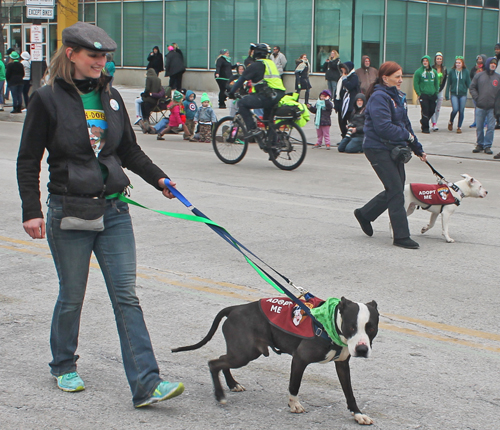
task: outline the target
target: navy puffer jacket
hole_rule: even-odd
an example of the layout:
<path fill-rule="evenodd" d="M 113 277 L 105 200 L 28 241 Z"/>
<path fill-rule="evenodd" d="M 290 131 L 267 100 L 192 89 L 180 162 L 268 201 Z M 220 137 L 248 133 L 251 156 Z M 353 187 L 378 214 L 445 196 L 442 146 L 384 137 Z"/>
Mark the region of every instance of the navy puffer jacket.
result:
<path fill-rule="evenodd" d="M 405 146 L 409 145 L 414 153 L 418 156 L 424 152 L 422 146 L 418 141 L 413 131 L 407 114 L 406 101 L 406 96 L 398 90 L 396 86 L 390 87 L 378 84 L 374 87 L 374 91 L 368 101 L 365 113 L 365 125 L 364 127 L 365 137 L 362 148 L 390 150 L 396 145 Z M 410 134 L 414 136 L 414 140 L 411 144 L 408 141 Z"/>

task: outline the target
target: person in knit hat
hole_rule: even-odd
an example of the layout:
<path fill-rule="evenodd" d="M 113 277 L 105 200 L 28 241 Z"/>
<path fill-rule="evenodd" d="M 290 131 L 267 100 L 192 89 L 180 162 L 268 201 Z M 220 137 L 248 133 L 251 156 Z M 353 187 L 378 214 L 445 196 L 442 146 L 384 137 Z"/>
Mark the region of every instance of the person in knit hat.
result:
<path fill-rule="evenodd" d="M 327 151 L 331 147 L 330 140 L 331 114 L 333 109 L 333 105 L 331 101 L 331 92 L 326 89 L 320 93 L 319 98 L 315 106 L 307 104 L 308 109 L 312 112 L 316 114 L 315 123 L 318 141 L 313 148 L 320 148 L 324 139 Z"/>
<path fill-rule="evenodd" d="M 159 133 L 157 135 L 157 140 L 165 140 L 163 136 L 167 133 L 171 132 L 178 135 L 178 128 L 181 124 L 185 135 L 184 136 L 188 139 L 192 137 L 190 132 L 185 123 L 184 105 L 183 104 L 184 95 L 180 91 L 175 90 L 173 94 L 171 103 L 167 106 L 167 110 L 170 110 L 169 123 L 167 127 Z"/>
<path fill-rule="evenodd" d="M 204 142 L 211 143 L 211 137 L 212 125 L 217 122 L 217 118 L 214 111 L 211 106 L 210 100 L 207 93 L 203 93 L 201 97 L 201 102 L 202 106 L 198 110 L 195 115 L 194 120 L 195 123 L 199 123 L 199 132 L 200 136 L 199 141 Z"/>

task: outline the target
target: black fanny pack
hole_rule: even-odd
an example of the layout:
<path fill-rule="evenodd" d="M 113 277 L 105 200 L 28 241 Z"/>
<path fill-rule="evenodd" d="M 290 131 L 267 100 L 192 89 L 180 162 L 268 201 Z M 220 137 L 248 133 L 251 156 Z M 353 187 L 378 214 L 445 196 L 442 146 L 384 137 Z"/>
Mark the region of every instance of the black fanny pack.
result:
<path fill-rule="evenodd" d="M 391 159 L 397 163 L 405 163 L 409 162 L 412 157 L 412 152 L 410 148 L 405 146 L 395 146 L 391 151 Z"/>
<path fill-rule="evenodd" d="M 104 231 L 104 216 L 106 201 L 106 199 L 102 198 L 67 196 L 63 196 L 62 210 L 63 216 L 61 220 L 60 229 L 67 230 Z"/>

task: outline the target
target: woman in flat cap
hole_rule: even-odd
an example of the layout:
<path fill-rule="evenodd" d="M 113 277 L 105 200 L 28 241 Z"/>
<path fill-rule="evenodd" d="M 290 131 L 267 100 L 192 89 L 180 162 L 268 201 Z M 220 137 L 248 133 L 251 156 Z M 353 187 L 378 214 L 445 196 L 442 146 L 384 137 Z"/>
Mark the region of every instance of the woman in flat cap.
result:
<path fill-rule="evenodd" d="M 159 370 L 141 308 L 135 292 L 136 266 L 135 243 L 128 205 L 117 198 L 131 184 L 121 166 L 134 172 L 168 198 L 174 198 L 163 182 L 168 176 L 148 158 L 138 145 L 123 101 L 117 90 L 108 86 L 110 78 L 102 72 L 106 59 L 106 53 L 116 51 L 116 44 L 101 28 L 80 21 L 62 32 L 62 45 L 50 63 L 48 84 L 34 92 L 25 121 L 17 163 L 18 184 L 22 203 L 24 230 L 34 239 L 47 238 L 59 278 L 59 293 L 52 320 L 50 342 L 53 358 L 49 365 L 60 390 L 73 392 L 85 389 L 83 381 L 77 372 L 77 349 L 80 320 L 92 251 L 97 257 L 113 307 L 120 340 L 124 367 L 132 393 L 134 407 L 141 407 L 177 396 L 185 390 L 182 383 L 163 381 L 159 375 Z M 40 200 L 40 166 L 45 149 L 50 172 L 47 222 L 44 222 Z"/>

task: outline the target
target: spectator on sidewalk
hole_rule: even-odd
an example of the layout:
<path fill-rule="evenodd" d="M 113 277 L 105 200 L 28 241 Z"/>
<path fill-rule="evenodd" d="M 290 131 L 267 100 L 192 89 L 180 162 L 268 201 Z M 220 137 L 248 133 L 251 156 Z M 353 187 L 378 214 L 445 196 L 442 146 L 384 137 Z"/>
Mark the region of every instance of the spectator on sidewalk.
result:
<path fill-rule="evenodd" d="M 325 73 L 325 78 L 327 82 L 328 88 L 332 94 L 332 98 L 336 97 L 335 96 L 337 87 L 337 83 L 341 76 L 341 73 L 339 68 L 340 62 L 339 54 L 336 50 L 332 50 L 329 56 L 323 65 L 323 70 Z"/>
<path fill-rule="evenodd" d="M 165 58 L 165 77 L 170 77 L 169 84 L 172 90 L 176 90 L 181 91 L 182 87 L 182 78 L 184 73 L 186 69 L 182 52 L 178 47 L 177 43 L 173 43 L 172 45 L 168 47 L 169 52 Z"/>
<path fill-rule="evenodd" d="M 329 90 L 322 90 L 315 106 L 307 104 L 308 109 L 315 114 L 315 125 L 317 133 L 317 142 L 313 148 L 320 148 L 324 139 L 326 148 L 329 151 L 331 146 L 330 138 L 331 116 L 333 108 L 333 105 L 331 101 L 331 94 Z"/>
<path fill-rule="evenodd" d="M 421 58 L 421 67 L 415 71 L 413 79 L 413 87 L 419 99 L 421 107 L 421 129 L 423 133 L 430 133 L 430 121 L 435 112 L 437 100 L 437 96 L 439 89 L 439 81 L 437 71 L 430 66 L 430 57 L 426 55 Z"/>
<path fill-rule="evenodd" d="M 371 61 L 368 55 L 363 55 L 361 61 L 361 67 L 355 70 L 358 77 L 360 85 L 360 89 L 361 93 L 365 94 L 370 87 L 376 80 L 378 76 L 378 70 L 371 66 Z"/>
<path fill-rule="evenodd" d="M 439 83 L 439 90 L 437 96 L 437 101 L 434 115 L 432 117 L 432 126 L 431 128 L 434 132 L 439 130 L 437 124 L 443 99 L 447 80 L 447 69 L 444 65 L 443 55 L 441 52 L 437 52 L 435 56 L 433 68 L 437 71 Z"/>
<path fill-rule="evenodd" d="M 287 62 L 287 60 L 285 56 L 281 51 L 279 46 L 275 46 L 274 45 L 272 54 L 270 55 L 270 59 L 274 62 L 277 68 L 280 75 L 280 77 L 283 81 L 283 76 L 284 72 Z"/>
<path fill-rule="evenodd" d="M 31 58 L 30 54 L 26 51 L 21 53 L 22 62 L 21 63 L 24 68 L 23 88 L 22 93 L 23 93 L 24 105 L 26 109 L 28 108 L 29 98 L 29 93 L 31 86 Z"/>
<path fill-rule="evenodd" d="M 6 77 L 5 76 L 5 64 L 2 58 L 2 54 L 0 51 L 0 111 L 3 111 L 4 103 L 4 86 Z"/>
<path fill-rule="evenodd" d="M 17 114 L 22 113 L 22 100 L 24 81 L 24 68 L 20 61 L 20 55 L 14 50 L 10 55 L 11 61 L 7 64 L 6 69 L 6 79 L 9 89 L 12 93 L 13 105 L 13 109 L 10 113 Z"/>
<path fill-rule="evenodd" d="M 483 152 L 487 154 L 493 154 L 492 148 L 495 126 L 495 119 L 494 110 L 496 97 L 500 87 L 500 75 L 496 73 L 497 61 L 496 57 L 489 57 L 485 63 L 485 72 L 477 73 L 474 77 L 470 85 L 470 93 L 476 104 L 476 122 L 477 120 L 476 134 L 477 138 L 475 147 L 472 152 L 477 153 Z M 485 136 L 483 124 L 486 122 L 487 126 L 487 131 Z"/>
<path fill-rule="evenodd" d="M 359 80 L 354 68 L 354 64 L 351 62 L 342 63 L 339 67 L 341 71 L 342 75 L 337 85 L 334 107 L 338 115 L 338 122 L 342 138 L 344 138 L 347 132 L 347 124 L 349 123 L 354 106 L 354 100 L 359 88 Z"/>
<path fill-rule="evenodd" d="M 476 73 L 483 72 L 485 69 L 485 64 L 487 57 L 485 54 L 481 54 L 476 57 L 476 64 L 471 70 L 470 75 L 471 83 Z M 476 127 L 475 109 L 474 110 L 474 120 L 472 124 L 468 127 L 472 128 Z M 474 107 L 474 109 L 476 106 L 475 101 L 473 99 Z"/>
<path fill-rule="evenodd" d="M 458 55 L 455 59 L 455 63 L 448 77 L 448 83 L 446 89 L 446 98 L 447 102 L 451 97 L 452 110 L 448 124 L 448 130 L 452 132 L 454 119 L 457 113 L 459 113 L 459 119 L 456 133 L 462 133 L 461 129 L 464 118 L 464 113 L 468 90 L 471 82 L 470 79 L 470 75 L 465 65 L 464 58 Z"/>
<path fill-rule="evenodd" d="M 106 63 L 104 68 L 106 72 L 111 78 L 109 85 L 112 86 L 114 79 L 115 70 L 116 70 L 115 64 L 113 60 L 113 54 L 111 53 L 107 53 L 106 56 Z"/>
<path fill-rule="evenodd" d="M 158 46 L 155 46 L 148 56 L 147 59 L 148 62 L 147 69 L 153 68 L 151 69 L 155 70 L 157 76 L 158 76 L 160 72 L 164 70 L 163 59 L 163 57 L 160 51 Z"/>
<path fill-rule="evenodd" d="M 309 101 L 309 94 L 312 87 L 310 83 L 309 76 L 311 69 L 310 64 L 307 57 L 307 54 L 303 54 L 296 60 L 295 77 L 295 88 L 296 92 L 300 94 L 301 90 L 305 90 L 305 99 L 304 103 L 307 105 Z"/>
<path fill-rule="evenodd" d="M 227 98 L 226 93 L 227 85 L 230 80 L 232 76 L 232 69 L 236 68 L 238 64 L 232 65 L 229 51 L 226 49 L 221 49 L 216 61 L 215 79 L 219 87 L 219 92 L 218 103 L 219 108 L 227 108 L 225 103 Z"/>
<path fill-rule="evenodd" d="M 366 98 L 364 94 L 360 93 L 356 95 L 355 100 L 354 111 L 352 115 L 351 120 L 348 126 L 348 130 L 346 135 L 337 148 L 339 152 L 352 153 L 362 153 L 364 148 L 362 148 L 364 137 L 365 109 L 366 105 Z"/>

